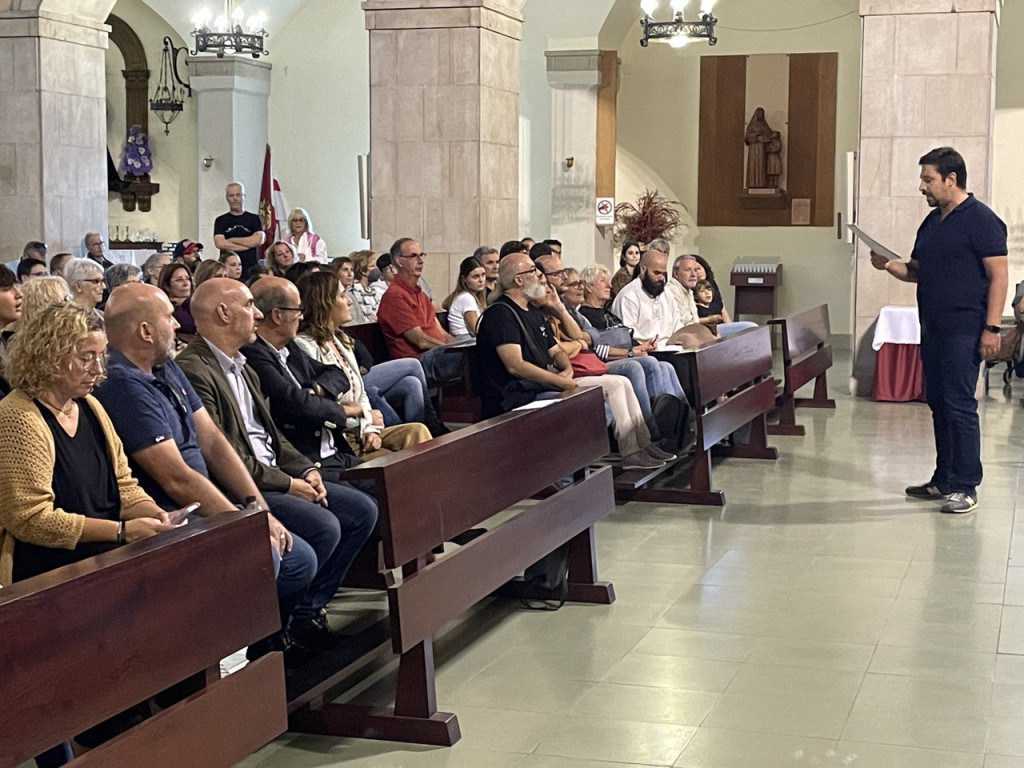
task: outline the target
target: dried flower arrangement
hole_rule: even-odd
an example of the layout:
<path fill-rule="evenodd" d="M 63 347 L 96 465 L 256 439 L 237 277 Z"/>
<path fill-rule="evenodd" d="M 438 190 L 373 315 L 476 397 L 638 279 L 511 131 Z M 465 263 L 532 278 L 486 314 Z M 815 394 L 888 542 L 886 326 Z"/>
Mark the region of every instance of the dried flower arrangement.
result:
<path fill-rule="evenodd" d="M 645 244 L 659 238 L 670 240 L 680 222 L 680 215 L 677 206 L 683 206 L 680 202 L 667 200 L 656 191 L 647 189 L 637 199 L 635 203 L 624 202 L 617 205 L 615 211 L 614 240 L 618 243 L 631 239 Z"/>
<path fill-rule="evenodd" d="M 144 133 L 139 125 L 132 125 L 129 129 L 120 164 L 119 171 L 123 174 L 138 177 L 150 174 L 153 168 L 152 155 L 148 147 L 148 135 Z"/>

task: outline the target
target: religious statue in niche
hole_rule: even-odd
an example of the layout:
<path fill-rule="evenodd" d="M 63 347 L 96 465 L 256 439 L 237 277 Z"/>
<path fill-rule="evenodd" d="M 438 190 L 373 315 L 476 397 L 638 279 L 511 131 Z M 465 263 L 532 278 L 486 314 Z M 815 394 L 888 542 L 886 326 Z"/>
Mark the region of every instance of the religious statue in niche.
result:
<path fill-rule="evenodd" d="M 770 139 L 766 146 L 766 167 L 768 187 L 774 189 L 779 188 L 782 171 L 782 143 L 780 131 L 773 131 Z"/>
<path fill-rule="evenodd" d="M 747 164 L 747 189 L 767 189 L 773 186 L 769 181 L 768 158 L 768 146 L 772 140 L 774 132 L 766 121 L 763 107 L 757 107 L 747 127 L 745 134 L 745 143 L 748 147 Z M 779 149 L 781 152 L 781 140 Z"/>

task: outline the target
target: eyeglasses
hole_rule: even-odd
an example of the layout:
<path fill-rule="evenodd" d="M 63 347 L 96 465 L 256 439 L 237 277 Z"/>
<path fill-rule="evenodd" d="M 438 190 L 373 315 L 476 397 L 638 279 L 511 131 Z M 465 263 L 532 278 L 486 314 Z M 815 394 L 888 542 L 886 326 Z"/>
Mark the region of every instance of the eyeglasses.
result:
<path fill-rule="evenodd" d="M 80 281 L 81 282 L 86 282 L 94 284 L 102 284 L 105 282 L 104 278 L 87 278 Z"/>
<path fill-rule="evenodd" d="M 562 287 L 565 288 L 576 289 L 581 288 L 583 284 L 581 280 L 577 280 L 572 282 L 563 283 Z"/>
<path fill-rule="evenodd" d="M 304 310 L 300 307 L 276 306 L 273 308 L 282 311 L 289 311 L 301 313 Z"/>
<path fill-rule="evenodd" d="M 530 268 L 519 272 L 516 272 L 515 275 L 516 276 L 527 274 L 534 274 L 540 272 L 536 266 L 531 266 Z"/>
<path fill-rule="evenodd" d="M 564 277 L 567 272 L 569 268 L 564 268 L 562 269 L 543 273 L 548 277 Z"/>
<path fill-rule="evenodd" d="M 423 252 L 421 253 L 400 254 L 396 257 L 401 258 L 409 258 L 414 259 L 423 260 L 427 257 L 427 253 Z"/>
<path fill-rule="evenodd" d="M 101 369 L 105 366 L 107 358 L 106 353 L 96 353 L 93 352 L 76 356 L 77 361 L 85 370 L 98 365 Z"/>

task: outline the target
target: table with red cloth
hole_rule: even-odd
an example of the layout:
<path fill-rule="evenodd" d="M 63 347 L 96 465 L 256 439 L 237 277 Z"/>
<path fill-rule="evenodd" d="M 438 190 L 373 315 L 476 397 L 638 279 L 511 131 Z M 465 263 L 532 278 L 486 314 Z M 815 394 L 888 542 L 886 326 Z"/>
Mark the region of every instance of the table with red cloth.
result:
<path fill-rule="evenodd" d="M 872 397 L 876 400 L 901 402 L 926 400 L 920 352 L 920 326 L 917 306 L 886 306 L 881 309 L 876 326 L 872 346 L 877 353 L 875 370 L 872 385 Z"/>

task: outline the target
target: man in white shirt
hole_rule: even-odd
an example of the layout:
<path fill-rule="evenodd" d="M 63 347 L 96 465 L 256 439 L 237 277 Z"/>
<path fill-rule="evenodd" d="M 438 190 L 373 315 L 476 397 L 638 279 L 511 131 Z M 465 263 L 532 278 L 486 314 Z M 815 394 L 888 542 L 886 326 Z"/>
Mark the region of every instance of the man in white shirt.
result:
<path fill-rule="evenodd" d="M 678 309 L 681 325 L 700 324 L 700 319 L 693 293 L 693 289 L 698 279 L 697 263 L 692 254 L 682 254 L 675 259 L 671 276 L 668 280 L 666 291 L 674 300 Z"/>
<path fill-rule="evenodd" d="M 679 307 L 673 296 L 665 291 L 667 285 L 670 244 L 661 238 L 650 243 L 639 264 L 639 275 L 619 292 L 612 305 L 612 311 L 628 326 L 633 328 L 636 339 L 667 343 L 687 347 L 694 347 L 715 337 L 698 322 L 685 323 L 681 317 Z"/>

